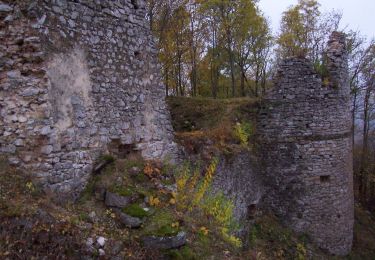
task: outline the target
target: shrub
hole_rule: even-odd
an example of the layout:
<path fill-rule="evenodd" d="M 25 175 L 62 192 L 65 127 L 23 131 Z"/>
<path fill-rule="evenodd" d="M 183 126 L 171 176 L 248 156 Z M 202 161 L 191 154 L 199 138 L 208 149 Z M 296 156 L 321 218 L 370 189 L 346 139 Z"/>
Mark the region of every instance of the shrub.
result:
<path fill-rule="evenodd" d="M 301 260 L 305 260 L 306 258 L 306 256 L 307 252 L 305 247 L 304 244 L 298 243 L 297 242 L 296 249 L 296 259 Z"/>
<path fill-rule="evenodd" d="M 108 154 L 103 154 L 105 155 L 100 156 L 99 160 L 101 161 L 105 161 L 107 164 L 111 163 L 115 161 L 115 159 L 112 155 Z"/>
<path fill-rule="evenodd" d="M 233 203 L 221 193 L 217 194 L 211 194 L 210 189 L 211 183 L 219 161 L 216 157 L 208 166 L 202 179 L 199 169 L 197 169 L 192 173 L 191 167 L 187 165 L 184 166 L 180 174 L 177 178 L 177 188 L 176 201 L 177 209 L 186 213 L 194 211 L 194 213 L 200 212 L 213 220 L 216 229 L 225 241 L 239 248 L 242 244 L 241 240 L 232 235 L 230 231 L 236 228 L 235 222 L 233 216 Z"/>
<path fill-rule="evenodd" d="M 322 84 L 327 87 L 330 85 L 330 74 L 327 65 L 327 61 L 328 63 L 327 57 L 324 57 L 322 61 L 317 61 L 313 64 L 315 72 L 320 76 L 322 80 Z"/>
<path fill-rule="evenodd" d="M 245 122 L 241 123 L 237 123 L 234 128 L 233 134 L 235 139 L 239 141 L 241 145 L 245 145 L 244 146 L 248 145 L 249 140 L 250 138 L 254 133 L 254 129 L 251 123 L 249 122 Z"/>
<path fill-rule="evenodd" d="M 199 259 L 196 255 L 194 251 L 190 248 L 187 246 L 185 246 L 180 249 L 174 249 L 167 252 L 167 254 L 171 259 L 180 260 L 192 260 Z"/>

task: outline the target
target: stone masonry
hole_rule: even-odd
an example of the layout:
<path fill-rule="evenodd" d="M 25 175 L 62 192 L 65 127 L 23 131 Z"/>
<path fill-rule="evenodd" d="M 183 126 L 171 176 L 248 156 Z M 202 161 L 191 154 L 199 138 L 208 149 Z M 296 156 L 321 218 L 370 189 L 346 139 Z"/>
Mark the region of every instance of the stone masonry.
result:
<path fill-rule="evenodd" d="M 34 176 L 44 187 L 69 198 L 76 198 L 85 186 L 93 170 L 95 162 L 101 154 L 110 153 L 123 157 L 135 152 L 147 159 L 177 159 L 177 147 L 173 140 L 173 131 L 165 102 L 160 70 L 156 57 L 157 51 L 145 17 L 146 13 L 144 0 L 0 0 L 0 156 L 5 155 L 10 162 Z M 349 253 L 352 243 L 354 215 L 353 205 L 351 132 L 345 39 L 341 33 L 333 33 L 329 42 L 326 55 L 329 74 L 328 83 L 315 73 L 312 64 L 304 58 L 290 58 L 281 63 L 276 75 L 274 87 L 267 95 L 258 116 L 257 127 L 260 154 L 252 155 L 242 153 L 232 160 L 223 161 L 219 164 L 215 187 L 234 200 L 236 216 L 240 219 L 251 217 L 258 204 L 262 207 L 272 209 L 288 225 L 298 232 L 306 233 L 321 247 L 334 254 L 343 255 Z"/>
<path fill-rule="evenodd" d="M 351 125 L 349 103 L 350 95 L 349 90 L 345 38 L 343 34 L 335 32 L 331 35 L 326 53 L 327 59 L 327 68 L 329 72 L 329 84 L 323 84 L 320 76 L 315 73 L 312 65 L 308 60 L 301 58 L 290 58 L 281 63 L 274 81 L 274 88 L 267 94 L 260 112 L 257 127 L 260 137 L 260 152 L 264 169 L 264 184 L 268 189 L 265 201 L 266 205 L 275 211 L 287 225 L 299 232 L 308 234 L 321 248 L 326 249 L 333 254 L 344 255 L 350 252 L 352 244 L 354 215 L 353 202 Z"/>
<path fill-rule="evenodd" d="M 42 184 L 56 192 L 75 198 L 85 185 L 92 171 L 94 163 L 100 154 L 111 152 L 123 156 L 132 152 L 140 152 L 145 159 L 175 159 L 177 149 L 174 142 L 169 113 L 166 108 L 160 70 L 156 57 L 157 51 L 145 17 L 145 5 L 143 0 L 24 0 L 19 0 L 0 1 L 0 154 L 5 154 L 11 162 L 35 176 Z"/>

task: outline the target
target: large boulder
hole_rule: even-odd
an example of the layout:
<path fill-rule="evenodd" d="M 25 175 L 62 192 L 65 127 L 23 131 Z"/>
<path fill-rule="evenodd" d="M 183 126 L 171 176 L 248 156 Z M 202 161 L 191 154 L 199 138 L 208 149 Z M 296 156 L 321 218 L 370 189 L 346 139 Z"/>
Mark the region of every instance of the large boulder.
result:
<path fill-rule="evenodd" d="M 123 196 L 107 191 L 105 197 L 105 205 L 109 207 L 112 207 L 123 208 L 130 204 L 132 200 L 133 199 L 129 196 Z"/>
<path fill-rule="evenodd" d="M 145 247 L 157 249 L 171 249 L 178 248 L 186 244 L 186 233 L 182 231 L 177 234 L 178 235 L 172 236 L 165 236 L 161 237 L 157 236 L 147 236 L 142 239 L 143 244 Z"/>
<path fill-rule="evenodd" d="M 143 223 L 143 222 L 140 218 L 134 217 L 131 216 L 122 212 L 118 212 L 118 216 L 121 223 L 127 227 L 132 228 L 139 228 Z"/>

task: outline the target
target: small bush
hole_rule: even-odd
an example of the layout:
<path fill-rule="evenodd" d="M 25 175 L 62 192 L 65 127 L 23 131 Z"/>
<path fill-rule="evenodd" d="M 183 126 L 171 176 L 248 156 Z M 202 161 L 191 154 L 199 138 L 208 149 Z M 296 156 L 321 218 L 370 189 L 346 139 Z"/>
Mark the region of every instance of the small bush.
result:
<path fill-rule="evenodd" d="M 202 179 L 201 177 L 199 169 L 197 169 L 192 173 L 191 167 L 185 165 L 176 180 L 177 186 L 176 203 L 177 209 L 185 214 L 189 214 L 189 212 L 194 212 L 194 214 L 202 214 L 212 219 L 215 224 L 215 230 L 221 234 L 222 239 L 236 247 L 240 247 L 242 244 L 241 240 L 231 234 L 231 232 L 235 230 L 236 227 L 233 216 L 233 203 L 222 194 L 212 194 L 209 192 L 212 181 L 214 175 L 219 161 L 216 157 L 208 166 Z"/>
<path fill-rule="evenodd" d="M 245 122 L 241 123 L 237 123 L 234 128 L 233 134 L 235 139 L 239 141 L 241 145 L 245 145 L 244 146 L 248 145 L 248 143 L 251 137 L 254 133 L 254 129 L 251 123 L 249 122 Z"/>
<path fill-rule="evenodd" d="M 108 154 L 103 154 L 105 155 L 100 156 L 99 160 L 101 161 L 105 161 L 107 164 L 112 163 L 116 160 L 115 159 L 112 155 Z"/>
<path fill-rule="evenodd" d="M 317 61 L 313 64 L 315 72 L 320 76 L 322 80 L 322 84 L 327 87 L 331 84 L 330 79 L 330 74 L 327 65 L 327 57 L 324 57 L 322 61 Z"/>
<path fill-rule="evenodd" d="M 232 225 L 233 221 L 233 214 L 232 214 L 234 206 L 232 202 L 225 197 L 222 193 L 219 193 L 219 194 L 208 196 L 205 200 L 202 206 L 203 209 L 207 215 L 209 215 L 213 216 L 216 221 L 222 225 L 228 227 Z"/>
<path fill-rule="evenodd" d="M 296 248 L 296 259 L 299 260 L 305 260 L 306 258 L 307 251 L 304 245 L 305 244 L 297 243 Z"/>
<path fill-rule="evenodd" d="M 170 259 L 181 260 L 192 260 L 199 259 L 196 255 L 192 249 L 187 246 L 183 246 L 185 247 L 178 249 L 169 250 L 167 253 L 168 256 L 172 258 Z"/>

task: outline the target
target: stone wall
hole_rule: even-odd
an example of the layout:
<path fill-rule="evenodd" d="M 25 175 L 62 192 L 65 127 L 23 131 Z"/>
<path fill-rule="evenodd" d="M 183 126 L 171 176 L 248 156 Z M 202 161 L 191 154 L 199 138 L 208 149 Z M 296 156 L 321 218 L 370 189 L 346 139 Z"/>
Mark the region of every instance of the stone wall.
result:
<path fill-rule="evenodd" d="M 156 57 L 157 51 L 146 20 L 144 1 L 136 0 L 65 0 L 11 1 L 0 1 L 0 154 L 6 154 L 12 163 L 32 173 L 45 186 L 74 198 L 85 185 L 92 171 L 93 165 L 98 156 L 110 150 L 122 156 L 137 150 L 145 159 L 174 159 L 177 151 L 173 136 L 169 113 L 166 108 L 160 70 Z"/>
<path fill-rule="evenodd" d="M 267 94 L 260 112 L 257 127 L 260 145 L 260 153 L 264 170 L 264 183 L 268 189 L 265 203 L 278 214 L 285 223 L 296 231 L 308 234 L 319 246 L 334 254 L 343 255 L 349 253 L 352 245 L 354 215 L 353 202 L 351 127 L 349 104 L 350 97 L 348 81 L 347 60 L 345 42 L 345 37 L 339 33 L 333 33 L 328 44 L 327 53 L 327 66 L 329 73 L 329 84 L 323 84 L 320 76 L 315 73 L 312 65 L 308 60 L 301 58 L 291 58 L 281 62 L 274 81 L 274 88 Z"/>
<path fill-rule="evenodd" d="M 173 137 L 169 114 L 166 108 L 154 42 L 145 19 L 144 1 L 138 0 L 16 0 L 2 0 L 0 4 L 0 154 L 5 154 L 11 163 L 24 169 L 36 178 L 47 188 L 72 198 L 76 197 L 85 185 L 92 171 L 94 163 L 100 154 L 111 152 L 121 157 L 134 152 L 140 152 L 145 159 L 176 159 L 177 149 Z M 260 147 L 259 151 L 260 165 L 250 154 L 242 153 L 231 161 L 221 160 L 213 186 L 233 199 L 235 204 L 235 215 L 241 220 L 246 220 L 259 202 L 265 207 L 273 209 L 285 222 L 297 231 L 309 234 L 317 244 L 335 254 L 347 254 L 351 249 L 353 225 L 352 152 L 350 137 L 349 89 L 347 75 L 347 62 L 344 36 L 335 32 L 331 37 L 327 51 L 329 82 L 324 85 L 308 60 L 300 58 L 289 58 L 282 63 L 275 78 L 275 87 L 267 95 L 262 105 L 257 124 Z"/>

